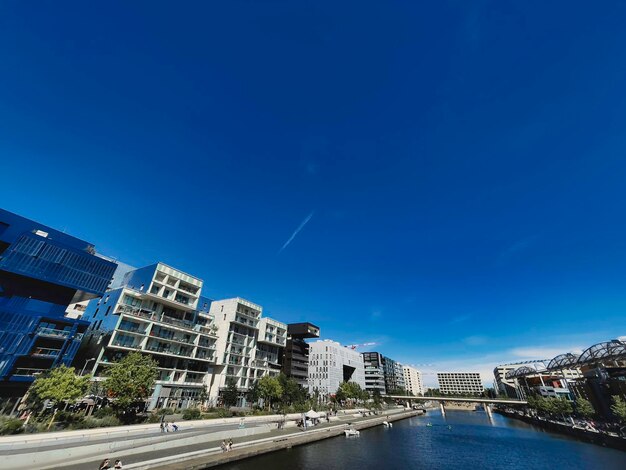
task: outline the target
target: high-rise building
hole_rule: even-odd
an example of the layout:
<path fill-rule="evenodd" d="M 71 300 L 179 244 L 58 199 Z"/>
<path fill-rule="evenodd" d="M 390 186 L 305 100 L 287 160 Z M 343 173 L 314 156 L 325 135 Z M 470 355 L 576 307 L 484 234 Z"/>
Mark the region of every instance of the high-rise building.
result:
<path fill-rule="evenodd" d="M 417 396 L 422 396 L 424 392 L 421 372 L 414 368 L 409 366 L 403 366 L 404 379 L 405 383 L 405 389 L 411 394 Z"/>
<path fill-rule="evenodd" d="M 89 326 L 88 322 L 65 317 L 65 311 L 69 304 L 103 295 L 112 278 L 117 264 L 97 256 L 93 245 L 89 243 L 7 211 L 0 210 L 0 394 L 4 396 L 21 396 L 37 375 L 61 364 L 70 365 L 77 351 L 84 332 Z"/>
<path fill-rule="evenodd" d="M 398 362 L 388 357 L 384 356 L 382 358 L 383 373 L 384 372 L 385 387 L 388 394 L 392 394 L 405 389 L 403 366 Z"/>
<path fill-rule="evenodd" d="M 285 375 L 294 379 L 304 388 L 308 388 L 309 349 L 309 344 L 304 340 L 314 338 L 319 338 L 320 332 L 319 327 L 307 322 L 303 323 L 295 323 L 287 325 L 287 340 L 283 355 L 282 371 Z"/>
<path fill-rule="evenodd" d="M 386 394 L 385 377 L 383 366 L 383 356 L 377 352 L 365 352 L 360 355 L 362 355 L 364 364 L 365 382 L 365 389 L 371 393 L 377 391 L 382 395 Z"/>
<path fill-rule="evenodd" d="M 280 362 L 287 339 L 287 324 L 266 317 L 262 318 L 262 307 L 241 298 L 212 301 L 210 314 L 214 316 L 217 329 L 217 339 L 216 343 L 217 357 L 215 372 L 210 384 L 210 397 L 216 401 L 231 381 L 239 391 L 238 407 L 246 404 L 245 393 L 254 382 L 266 375 L 275 376 L 279 374 L 281 369 Z"/>
<path fill-rule="evenodd" d="M 323 396 L 336 393 L 341 382 L 356 382 L 361 388 L 365 389 L 365 376 L 363 358 L 356 350 L 343 346 L 337 342 L 329 340 L 310 342 L 309 369 L 309 375 L 308 384 L 310 393 L 318 392 Z"/>
<path fill-rule="evenodd" d="M 480 375 L 479 373 L 471 372 L 441 372 L 437 374 L 440 391 L 443 394 L 450 394 L 454 395 L 461 394 L 481 394 L 484 390 Z"/>
<path fill-rule="evenodd" d="M 152 357 L 158 364 L 158 376 L 149 405 L 149 409 L 165 407 L 184 408 L 197 402 L 204 387 L 208 385 L 216 361 L 215 348 L 217 328 L 209 311 L 211 301 L 201 296 L 204 281 L 160 262 L 126 273 L 121 287 L 107 292 L 102 299 L 90 301 L 81 317 L 92 324 L 85 335 L 77 362 L 78 366 L 88 366 L 96 381 L 105 380 L 109 364 L 118 361 L 132 351 L 138 351 Z"/>

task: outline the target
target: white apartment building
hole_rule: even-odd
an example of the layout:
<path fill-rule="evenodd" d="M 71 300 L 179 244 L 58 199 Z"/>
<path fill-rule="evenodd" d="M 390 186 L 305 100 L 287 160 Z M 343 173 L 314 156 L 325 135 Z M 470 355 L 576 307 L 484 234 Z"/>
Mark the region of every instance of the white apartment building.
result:
<path fill-rule="evenodd" d="M 414 368 L 409 366 L 403 366 L 403 372 L 405 385 L 405 389 L 413 395 L 418 396 L 422 396 L 424 392 L 421 372 Z"/>
<path fill-rule="evenodd" d="M 440 392 L 443 394 L 450 394 L 454 395 L 459 394 L 481 394 L 484 390 L 480 374 L 475 372 L 441 372 L 437 374 Z"/>
<path fill-rule="evenodd" d="M 96 381 L 104 380 L 108 365 L 121 359 L 131 351 L 137 351 L 151 356 L 158 364 L 158 376 L 148 408 L 163 407 L 184 408 L 196 403 L 204 387 L 208 384 L 213 373 L 217 335 L 217 329 L 208 310 L 209 300 L 200 296 L 203 282 L 199 279 L 161 263 L 127 272 L 121 287 L 107 292 L 102 299 L 95 299 L 89 302 L 82 313 L 82 319 L 92 322 L 84 336 L 75 361 L 76 366 L 90 372 Z"/>
<path fill-rule="evenodd" d="M 337 342 L 329 340 L 310 342 L 309 359 L 308 380 L 309 392 L 313 394 L 316 389 L 323 396 L 336 393 L 340 384 L 345 381 L 355 382 L 365 389 L 365 369 L 362 355 L 355 350 L 341 345 Z"/>
<path fill-rule="evenodd" d="M 266 375 L 275 376 L 280 373 L 279 359 L 286 344 L 287 332 L 287 325 L 270 318 L 262 318 L 262 307 L 239 297 L 230 299 L 213 301 L 210 308 L 210 314 L 214 319 L 217 330 L 216 351 L 216 365 L 209 389 L 210 399 L 215 400 L 226 387 L 229 381 L 233 381 L 242 394 L 239 400 L 238 406 L 245 404 L 243 393 L 257 380 Z"/>

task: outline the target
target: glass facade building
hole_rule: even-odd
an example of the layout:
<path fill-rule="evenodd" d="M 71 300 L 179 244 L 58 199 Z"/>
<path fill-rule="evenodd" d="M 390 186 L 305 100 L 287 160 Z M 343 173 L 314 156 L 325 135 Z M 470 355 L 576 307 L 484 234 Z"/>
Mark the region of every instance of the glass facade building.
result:
<path fill-rule="evenodd" d="M 4 396 L 21 396 L 37 375 L 59 364 L 71 365 L 83 335 L 89 324 L 83 321 L 64 317 L 66 308 L 71 303 L 102 296 L 108 286 L 116 267 L 115 263 L 97 256 L 93 245 L 84 241 L 7 211 L 0 209 L 0 394 Z"/>

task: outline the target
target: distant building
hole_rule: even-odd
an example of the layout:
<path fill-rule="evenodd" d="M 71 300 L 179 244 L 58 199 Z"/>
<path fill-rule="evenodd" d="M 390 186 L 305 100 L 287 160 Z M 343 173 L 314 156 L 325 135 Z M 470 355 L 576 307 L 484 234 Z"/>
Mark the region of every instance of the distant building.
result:
<path fill-rule="evenodd" d="M 92 324 L 83 339 L 77 363 L 78 367 L 87 367 L 97 381 L 104 380 L 107 374 L 107 367 L 132 351 L 138 351 L 151 357 L 158 363 L 158 376 L 149 404 L 149 409 L 166 407 L 183 408 L 196 404 L 203 390 L 209 385 L 216 362 L 217 327 L 213 317 L 209 312 L 211 301 L 201 296 L 203 280 L 161 263 L 156 263 L 127 273 L 121 283 L 122 287 L 108 291 L 103 298 L 90 301 L 81 317 Z"/>
<path fill-rule="evenodd" d="M 407 387 L 405 385 L 403 368 L 402 364 L 388 357 L 384 356 L 382 358 L 382 363 L 384 375 L 386 392 L 389 394 L 403 390 Z"/>
<path fill-rule="evenodd" d="M 424 392 L 421 372 L 414 368 L 409 366 L 403 366 L 404 379 L 406 390 L 411 394 L 417 396 L 422 396 Z"/>
<path fill-rule="evenodd" d="M 449 394 L 453 395 L 462 394 L 481 394 L 484 390 L 481 378 L 479 373 L 471 372 L 441 372 L 437 374 L 440 392 L 443 394 Z"/>
<path fill-rule="evenodd" d="M 255 381 L 266 375 L 276 376 L 280 373 L 283 350 L 286 344 L 287 332 L 287 324 L 266 317 L 262 319 L 262 307 L 242 298 L 212 301 L 210 311 L 217 328 L 217 339 L 216 344 L 217 358 L 215 371 L 209 388 L 211 400 L 217 400 L 231 381 L 239 391 L 238 406 L 244 406 L 246 402 L 245 393 Z"/>
<path fill-rule="evenodd" d="M 39 223 L 0 209 L 0 395 L 7 397 L 21 396 L 36 376 L 55 366 L 72 363 L 83 335 L 90 323 L 64 316 L 69 304 L 103 295 L 111 280 L 116 264 L 97 256 L 93 245 Z"/>
<path fill-rule="evenodd" d="M 319 338 L 320 332 L 320 328 L 310 323 L 294 323 L 287 325 L 287 340 L 283 355 L 282 367 L 282 371 L 286 376 L 294 379 L 303 387 L 308 389 L 309 350 L 310 352 L 309 344 L 304 340 L 314 338 Z"/>
<path fill-rule="evenodd" d="M 360 354 L 362 355 L 364 364 L 365 382 L 365 389 L 371 393 L 377 391 L 382 395 L 386 394 L 385 379 L 383 364 L 383 355 L 377 352 L 365 352 Z"/>
<path fill-rule="evenodd" d="M 317 391 L 323 396 L 336 393 L 341 382 L 354 382 L 360 385 L 361 388 L 365 389 L 365 378 L 363 358 L 356 350 L 343 346 L 337 342 L 329 340 L 323 340 L 310 343 L 310 350 L 309 377 L 308 384 L 310 393 Z"/>

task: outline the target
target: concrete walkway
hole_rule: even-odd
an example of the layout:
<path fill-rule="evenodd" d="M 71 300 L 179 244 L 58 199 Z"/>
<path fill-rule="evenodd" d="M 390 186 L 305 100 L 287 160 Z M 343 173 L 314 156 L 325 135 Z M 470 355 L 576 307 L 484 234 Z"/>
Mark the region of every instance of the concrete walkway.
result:
<path fill-rule="evenodd" d="M 70 459 L 62 468 L 70 470 L 85 470 L 94 469 L 105 458 L 109 458 L 112 462 L 116 459 L 121 459 L 125 470 L 140 470 L 158 468 L 171 469 L 204 468 L 280 449 L 342 434 L 347 424 L 352 423 L 357 428 L 378 425 L 389 417 L 389 421 L 417 414 L 413 411 L 408 414 L 402 409 L 393 409 L 377 416 L 360 417 L 347 414 L 332 418 L 330 423 L 324 422 L 305 431 L 292 425 L 280 430 L 274 426 L 262 428 L 247 435 L 239 435 L 242 430 L 233 428 L 225 433 L 206 432 L 191 443 L 186 445 L 184 441 L 174 441 L 172 445 L 155 450 L 143 451 L 139 448 L 95 456 L 78 461 Z M 223 453 L 220 448 L 221 440 L 231 438 L 234 444 L 232 451 Z M 46 468 L 60 468 L 57 464 Z"/>

